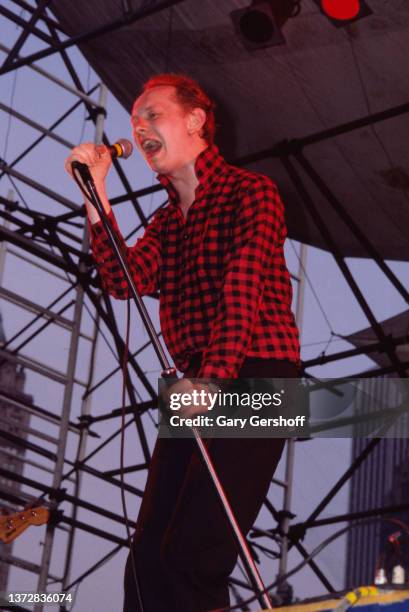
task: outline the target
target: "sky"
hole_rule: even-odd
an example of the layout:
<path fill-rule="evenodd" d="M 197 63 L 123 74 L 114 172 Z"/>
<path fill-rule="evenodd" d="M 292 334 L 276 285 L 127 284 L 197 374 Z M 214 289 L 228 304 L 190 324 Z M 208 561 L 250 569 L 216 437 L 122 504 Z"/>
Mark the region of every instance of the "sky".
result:
<path fill-rule="evenodd" d="M 351 347 L 348 343 L 330 334 L 347 335 L 368 325 L 330 254 L 310 246 L 307 250 L 305 297 L 301 338 L 303 359 Z M 350 463 L 350 442 L 346 439 L 330 438 L 296 443 L 292 509 L 298 522 L 306 518 Z M 77 100 L 74 96 L 34 72 L 28 66 L 0 77 L 0 101 L 47 127 Z M 6 257 L 2 279 L 3 287 L 45 307 L 66 288 L 66 279 L 56 277 L 33 265 L 33 257 L 24 262 L 12 249 Z M 74 611 L 120 611 L 122 599 L 122 574 L 126 551 L 121 551 L 79 586 Z M 53 140 L 46 139 L 16 167 L 19 171 L 79 204 L 79 192 L 62 168 L 69 149 Z M 355 259 L 348 261 L 354 276 L 380 321 L 406 309 L 405 305 L 371 261 Z M 67 366 L 69 335 L 66 330 L 52 326 L 27 344 L 21 352 L 63 372 Z M 0 156 L 9 163 L 39 134 L 36 130 L 0 111 Z M 27 369 L 26 391 L 38 405 L 60 415 L 64 390 L 62 385 Z M 72 574 L 74 579 L 114 547 L 111 543 L 79 531 L 76 536 Z M 95 478 L 83 476 L 81 497 L 122 515 L 119 489 L 103 484 Z M 94 129 L 81 106 L 57 130 L 59 135 L 74 145 L 94 138 Z M 102 414 L 120 406 L 121 377 L 118 373 L 92 395 L 91 414 Z M 319 554 L 318 562 L 336 588 L 342 588 L 344 540 L 339 540 Z M 19 191 L 15 196 L 21 206 L 52 215 L 66 212 L 61 205 L 16 180 Z M 16 542 L 12 554 L 36 563 L 40 563 L 44 528 L 31 527 Z M 108 95 L 106 131 L 112 142 L 121 136 L 131 138 L 129 118 L 113 96 Z M 8 339 L 32 318 L 32 314 L 2 298 L 0 307 Z M 136 153 L 122 165 L 134 189 L 155 184 L 155 177 Z M 363 356 L 312 370 L 318 376 L 338 376 L 358 372 L 374 365 L 368 358 Z M 322 594 L 325 590 L 307 567 L 290 580 L 298 598 Z M 99 337 L 94 380 L 100 380 L 115 364 L 111 350 L 104 338 Z M 68 52 L 84 85 L 89 88 L 98 83 L 98 78 L 77 49 L 71 48 Z M 113 522 L 81 509 L 77 518 L 124 538 L 124 530 Z M 18 568 L 11 568 L 10 590 L 36 590 L 35 576 Z M 102 471 L 119 467 L 119 444 L 117 439 L 92 464 Z M 67 533 L 57 529 L 52 560 L 52 573 L 58 576 L 62 572 Z M 91 344 L 83 337 L 80 342 L 76 374 L 77 380 L 87 380 Z M 131 425 L 126 434 L 126 462 L 133 465 L 142 459 L 135 429 Z M 54 55 L 39 62 L 39 66 L 69 83 L 70 78 L 61 60 Z M 19 34 L 19 28 L 0 15 L 1 44 L 11 47 Z M 135 214 L 128 203 L 115 208 L 118 220 L 125 233 L 136 224 Z M 140 362 L 154 385 L 158 376 L 159 366 L 150 348 L 142 354 Z M 348 490 L 347 486 L 331 502 L 322 515 L 326 516 L 347 511 Z M 141 346 L 147 338 L 137 314 L 132 311 L 131 347 Z M 287 240 L 286 257 L 290 271 L 298 274 L 299 243 Z M 303 543 L 309 551 L 330 534 L 332 530 L 322 528 L 308 534 Z M 58 437 L 58 429 L 54 426 L 33 416 L 30 426 L 48 436 Z M 83 387 L 76 383 L 73 396 L 71 419 L 75 422 L 81 411 Z M 149 215 L 163 200 L 163 193 L 140 199 L 144 212 Z M 103 439 L 119 427 L 119 423 L 110 420 L 92 427 Z M 51 474 L 27 465 L 24 474 L 50 485 Z M 120 331 L 125 334 L 125 304 L 115 302 L 115 313 Z M 262 564 L 262 574 L 266 582 L 274 580 L 277 569 L 275 561 Z M 154 414 L 143 417 L 151 447 L 155 439 Z M 403 282 L 407 279 L 408 263 L 390 262 L 391 267 Z M 111 197 L 123 193 L 118 179 L 111 173 L 107 188 Z M 81 326 L 82 334 L 93 334 L 93 320 L 85 309 Z M 22 49 L 24 55 L 39 49 L 42 45 L 31 35 Z M 128 515 L 136 518 L 139 502 L 136 497 L 127 495 Z M 71 461 L 75 456 L 77 440 L 74 434 L 68 436 L 67 456 Z M 143 489 L 144 472 L 128 475 L 126 481 Z M 146 303 L 158 330 L 157 302 L 147 297 Z M 0 182 L 0 196 L 6 197 L 12 185 L 5 175 Z M 257 522 L 257 526 L 272 526 L 264 509 Z M 278 507 L 281 503 L 281 490 L 273 485 L 272 498 Z M 29 439 L 55 450 L 54 443 L 33 436 Z M 301 560 L 297 553 L 290 552 L 289 569 Z M 281 461 L 276 477 L 284 478 L 285 463 Z M 99 441 L 90 438 L 86 449 L 91 451 Z M 17 11 L 13 2 L 5 1 L 3 5 Z M 73 308 L 69 307 L 64 316 L 72 318 Z M 28 458 L 39 462 L 38 456 L 28 453 Z M 23 219 L 23 211 L 15 214 Z M 66 486 L 72 492 L 72 482 Z"/>

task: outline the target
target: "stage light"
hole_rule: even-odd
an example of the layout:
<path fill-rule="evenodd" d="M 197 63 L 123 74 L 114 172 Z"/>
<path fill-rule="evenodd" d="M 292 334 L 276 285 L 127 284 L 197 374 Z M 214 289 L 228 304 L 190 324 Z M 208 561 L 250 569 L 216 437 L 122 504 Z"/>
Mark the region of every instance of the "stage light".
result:
<path fill-rule="evenodd" d="M 322 0 L 321 4 L 324 12 L 330 17 L 334 19 L 341 20 L 350 20 L 355 18 L 358 16 L 360 9 L 360 0 Z"/>
<path fill-rule="evenodd" d="M 300 4 L 299 0 L 253 0 L 250 6 L 231 12 L 230 15 L 238 35 L 247 49 L 252 50 L 274 46 L 274 45 L 285 44 L 285 39 L 281 31 L 283 25 L 289 17 L 292 17 L 298 14 L 300 9 Z"/>
<path fill-rule="evenodd" d="M 313 0 L 320 8 L 322 13 L 337 27 L 341 27 L 365 17 L 369 16 L 373 13 L 364 0 Z"/>

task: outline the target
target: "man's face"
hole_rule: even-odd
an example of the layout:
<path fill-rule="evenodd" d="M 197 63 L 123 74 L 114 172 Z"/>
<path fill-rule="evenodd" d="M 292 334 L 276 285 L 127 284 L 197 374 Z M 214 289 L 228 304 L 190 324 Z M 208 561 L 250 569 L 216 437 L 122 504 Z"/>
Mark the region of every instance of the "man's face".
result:
<path fill-rule="evenodd" d="M 135 143 L 150 166 L 154 171 L 163 174 L 171 174 L 191 161 L 192 149 L 192 139 L 189 130 L 189 122 L 190 114 L 185 111 L 177 101 L 175 88 L 171 86 L 159 86 L 143 93 L 135 102 L 132 110 L 131 119 Z"/>

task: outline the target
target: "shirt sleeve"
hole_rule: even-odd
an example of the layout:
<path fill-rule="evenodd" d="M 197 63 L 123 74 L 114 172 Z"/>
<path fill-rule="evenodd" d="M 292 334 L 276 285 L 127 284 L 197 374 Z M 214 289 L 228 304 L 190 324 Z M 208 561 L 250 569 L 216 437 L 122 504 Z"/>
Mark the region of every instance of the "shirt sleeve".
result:
<path fill-rule="evenodd" d="M 222 289 L 218 304 L 217 316 L 212 326 L 209 343 L 203 354 L 202 364 L 198 374 L 198 378 L 235 378 L 243 362 L 250 343 L 254 326 L 257 320 L 265 283 L 265 272 L 271 266 L 276 249 L 283 244 L 286 233 L 284 218 L 284 209 L 275 184 L 266 177 L 260 176 L 252 181 L 243 181 L 233 234 L 231 256 L 225 269 Z"/>
<path fill-rule="evenodd" d="M 131 247 L 127 246 L 119 229 L 113 211 L 107 216 L 117 238 L 118 242 L 127 262 L 138 292 L 142 295 L 155 293 L 158 289 L 161 264 L 161 244 L 160 237 L 164 210 L 160 210 L 146 228 L 142 237 Z M 101 277 L 103 289 L 115 298 L 120 299 L 127 299 L 129 295 L 128 284 L 111 246 L 106 232 L 100 220 L 97 224 L 90 225 L 91 245 L 93 257 Z"/>

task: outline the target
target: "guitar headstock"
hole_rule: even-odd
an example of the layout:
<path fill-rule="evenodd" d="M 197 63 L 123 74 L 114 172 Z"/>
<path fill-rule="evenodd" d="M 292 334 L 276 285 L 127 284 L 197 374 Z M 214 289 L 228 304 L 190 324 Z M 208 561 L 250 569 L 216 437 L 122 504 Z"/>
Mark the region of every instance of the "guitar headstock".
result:
<path fill-rule="evenodd" d="M 8 543 L 12 541 L 26 529 L 31 525 L 42 525 L 48 522 L 50 513 L 48 507 L 38 507 L 34 508 L 29 508 L 23 511 L 13 514 L 4 516 L 0 516 L 0 538 L 3 542 Z"/>

